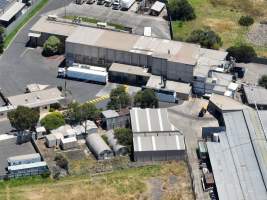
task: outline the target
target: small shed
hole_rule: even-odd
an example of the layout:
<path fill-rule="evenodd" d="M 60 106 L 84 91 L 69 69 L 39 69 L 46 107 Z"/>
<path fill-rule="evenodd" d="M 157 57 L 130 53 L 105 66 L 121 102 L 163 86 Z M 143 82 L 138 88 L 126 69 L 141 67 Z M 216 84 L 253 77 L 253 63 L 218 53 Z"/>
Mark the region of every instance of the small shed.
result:
<path fill-rule="evenodd" d="M 152 5 L 151 10 L 151 15 L 156 16 L 158 16 L 162 11 L 165 7 L 165 4 L 163 2 L 157 1 Z"/>
<path fill-rule="evenodd" d="M 60 145 L 63 150 L 75 148 L 77 147 L 77 141 L 76 137 L 70 137 L 68 138 L 62 138 L 61 141 Z"/>
<path fill-rule="evenodd" d="M 87 120 L 85 124 L 85 122 L 81 125 L 74 126 L 73 128 L 76 133 L 76 136 L 78 140 L 80 139 L 84 139 L 85 137 L 84 138 L 85 134 L 85 130 L 87 134 L 97 133 L 98 132 L 98 128 L 94 122 L 89 120 Z M 86 131 L 85 129 L 86 126 Z"/>
<path fill-rule="evenodd" d="M 115 137 L 114 132 L 115 131 L 111 130 L 106 133 L 107 139 L 108 144 L 110 145 L 116 156 L 124 156 L 128 154 L 128 150 L 127 147 L 124 146 L 119 144 L 117 139 Z"/>
<path fill-rule="evenodd" d="M 50 135 L 46 135 L 45 138 L 47 147 L 49 148 L 53 147 L 57 145 L 57 139 L 55 135 L 53 134 L 48 134 Z"/>
<path fill-rule="evenodd" d="M 117 112 L 113 110 L 107 110 L 102 112 L 102 114 L 104 125 L 107 130 L 109 130 L 117 128 L 125 128 L 129 122 L 130 120 L 129 111 L 128 109 L 124 109 L 119 112 Z"/>
<path fill-rule="evenodd" d="M 109 159 L 113 157 L 113 153 L 109 146 L 108 146 L 102 138 L 98 133 L 93 133 L 89 135 L 88 135 L 86 139 L 86 143 L 88 147 L 93 153 L 98 160 L 102 160 Z"/>
<path fill-rule="evenodd" d="M 42 127 L 37 127 L 36 130 L 36 139 L 38 139 L 43 138 L 46 133 L 46 131 L 45 127 L 41 126 Z"/>

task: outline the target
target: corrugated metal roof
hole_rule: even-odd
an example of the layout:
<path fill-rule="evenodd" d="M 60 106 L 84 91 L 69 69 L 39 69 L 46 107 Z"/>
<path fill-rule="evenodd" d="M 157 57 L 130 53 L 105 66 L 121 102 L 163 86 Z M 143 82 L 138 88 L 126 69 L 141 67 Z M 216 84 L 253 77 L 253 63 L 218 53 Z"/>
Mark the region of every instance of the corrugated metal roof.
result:
<path fill-rule="evenodd" d="M 98 133 L 92 133 L 87 136 L 86 141 L 87 145 L 90 146 L 91 149 L 98 155 L 99 155 L 104 152 L 107 151 L 111 152 L 111 149 L 110 148 L 101 137 Z"/>
<path fill-rule="evenodd" d="M 134 108 L 130 110 L 131 121 L 132 125 L 132 129 L 134 133 L 155 132 L 170 132 L 177 131 L 177 130 L 169 121 L 168 116 L 167 109 L 148 109 Z"/>
<path fill-rule="evenodd" d="M 40 158 L 40 154 L 38 153 L 32 153 L 34 154 L 29 154 L 14 156 L 10 157 L 6 160 L 8 160 L 8 162 L 17 161 L 29 160 L 30 159 Z"/>
<path fill-rule="evenodd" d="M 267 199 L 266 185 L 265 185 L 267 165 L 267 147 L 266 140 L 262 131 L 260 123 L 256 112 L 251 109 L 244 110 L 223 113 L 223 116 L 226 128 L 226 133 L 222 133 L 220 137 L 220 143 L 208 143 L 208 149 L 217 188 L 220 200 L 237 199 L 244 199 L 248 200 L 253 199 L 257 200 Z M 228 184 L 232 187 L 227 187 Z"/>
<path fill-rule="evenodd" d="M 119 115 L 116 111 L 112 110 L 104 110 L 106 111 L 102 111 L 102 115 L 106 118 L 112 118 L 120 116 Z"/>
<path fill-rule="evenodd" d="M 133 139 L 134 147 L 134 151 L 159 151 L 178 150 L 183 150 L 185 149 L 184 140 L 184 136 L 178 133 L 177 134 L 169 135 L 170 134 L 152 135 L 134 135 Z"/>
<path fill-rule="evenodd" d="M 153 10 L 157 12 L 161 12 L 165 6 L 165 4 L 159 1 L 157 1 L 152 5 L 151 10 Z"/>
<path fill-rule="evenodd" d="M 13 17 L 17 14 L 26 6 L 25 3 L 17 2 L 15 2 L 10 8 L 9 7 L 5 13 L 4 11 L 4 14 L 0 16 L 0 21 L 4 21 L 6 22 L 10 21 L 12 17 Z"/>
<path fill-rule="evenodd" d="M 246 98 L 248 102 L 248 104 L 252 104 L 254 105 L 256 103 L 262 105 L 267 105 L 267 90 L 265 88 L 252 86 L 243 86 L 244 88 L 244 92 L 246 96 Z"/>

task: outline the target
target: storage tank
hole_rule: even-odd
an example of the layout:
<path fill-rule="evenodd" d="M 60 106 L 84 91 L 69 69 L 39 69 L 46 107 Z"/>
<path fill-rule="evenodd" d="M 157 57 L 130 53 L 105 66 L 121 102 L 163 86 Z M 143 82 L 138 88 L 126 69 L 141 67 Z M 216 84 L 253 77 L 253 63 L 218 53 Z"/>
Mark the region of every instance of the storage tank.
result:
<path fill-rule="evenodd" d="M 69 67 L 67 70 L 66 74 L 67 78 L 80 79 L 78 80 L 92 81 L 106 84 L 108 80 L 108 74 L 106 71 L 98 70 L 97 71 L 97 67 L 91 68 L 89 69 L 85 68 L 73 67 Z"/>
<path fill-rule="evenodd" d="M 117 139 L 115 138 L 113 130 L 111 130 L 106 133 L 107 139 L 108 144 L 110 145 L 116 156 L 124 156 L 128 154 L 129 152 L 128 153 L 128 148 L 124 146 L 119 144 Z"/>

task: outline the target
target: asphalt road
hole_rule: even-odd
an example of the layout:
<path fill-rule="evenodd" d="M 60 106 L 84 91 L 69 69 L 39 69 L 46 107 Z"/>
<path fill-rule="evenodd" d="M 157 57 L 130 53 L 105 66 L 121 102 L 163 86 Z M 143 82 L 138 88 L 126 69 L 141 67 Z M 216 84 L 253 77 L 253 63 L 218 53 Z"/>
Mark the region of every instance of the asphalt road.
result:
<path fill-rule="evenodd" d="M 64 85 L 64 80 L 56 78 L 57 74 L 57 67 L 63 59 L 59 57 L 55 59 L 48 58 L 44 58 L 41 54 L 41 49 L 32 49 L 25 47 L 28 40 L 28 32 L 34 23 L 39 19 L 41 15 L 45 13 L 62 7 L 66 4 L 70 4 L 71 0 L 51 0 L 42 11 L 36 16 L 19 32 L 13 42 L 0 58 L 0 87 L 5 95 L 5 96 L 9 96 L 23 93 L 27 84 L 33 83 L 48 84 L 54 86 Z M 67 85 L 72 94 L 73 98 L 80 102 L 83 102 L 90 99 L 95 97 L 96 94 L 103 86 L 95 84 L 86 83 L 75 81 L 68 81 Z"/>

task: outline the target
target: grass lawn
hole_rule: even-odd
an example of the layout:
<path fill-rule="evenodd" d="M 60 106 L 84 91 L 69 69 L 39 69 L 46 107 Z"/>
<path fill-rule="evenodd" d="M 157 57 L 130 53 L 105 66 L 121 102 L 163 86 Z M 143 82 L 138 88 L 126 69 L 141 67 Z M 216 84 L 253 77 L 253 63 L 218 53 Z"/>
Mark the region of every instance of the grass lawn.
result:
<path fill-rule="evenodd" d="M 123 170 L 118 170 L 109 174 L 96 176 L 92 177 L 88 176 L 70 176 L 56 181 L 49 178 L 43 179 L 39 177 L 13 180 L 0 183 L 0 199 L 19 200 L 45 200 L 49 199 L 58 200 L 72 200 L 76 199 L 83 200 L 93 199 L 106 200 L 114 199 L 119 200 L 139 199 L 140 197 L 144 197 L 143 199 L 149 199 L 149 188 L 151 187 L 148 180 L 152 178 L 157 178 L 162 180 L 162 189 L 167 190 L 168 177 L 172 175 L 177 177 L 174 189 L 165 192 L 164 200 L 175 199 L 182 199 L 189 200 L 193 199 L 187 168 L 185 162 L 173 162 L 164 164 L 127 169 Z"/>
<path fill-rule="evenodd" d="M 49 0 L 40 0 L 39 4 L 32 10 L 33 11 L 27 14 L 27 15 L 21 23 L 19 23 L 17 27 L 9 34 L 5 37 L 4 44 L 4 48 L 8 47 L 9 44 L 13 39 L 16 35 L 19 30 L 36 14 L 47 4 Z"/>
<path fill-rule="evenodd" d="M 193 30 L 205 27 L 209 27 L 220 35 L 223 41 L 223 48 L 225 49 L 233 45 L 243 43 L 248 43 L 246 39 L 246 35 L 250 28 L 240 26 L 238 23 L 239 18 L 243 15 L 247 15 L 247 11 L 240 9 L 235 9 L 229 5 L 219 5 L 215 6 L 210 2 L 213 0 L 188 0 L 194 8 L 197 16 L 196 20 L 186 22 L 174 21 L 173 26 L 174 39 L 179 40 L 185 40 Z M 261 47 L 253 45 L 259 55 L 267 57 L 267 47 Z M 264 18 L 264 16 L 260 17 L 255 16 L 254 19 L 258 22 L 259 20 Z M 233 0 L 237 2 L 242 0 Z M 228 0 L 221 0 L 226 2 Z M 267 13 L 265 17 L 267 17 Z M 266 7 L 267 10 L 267 4 Z"/>

